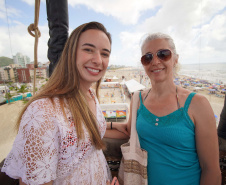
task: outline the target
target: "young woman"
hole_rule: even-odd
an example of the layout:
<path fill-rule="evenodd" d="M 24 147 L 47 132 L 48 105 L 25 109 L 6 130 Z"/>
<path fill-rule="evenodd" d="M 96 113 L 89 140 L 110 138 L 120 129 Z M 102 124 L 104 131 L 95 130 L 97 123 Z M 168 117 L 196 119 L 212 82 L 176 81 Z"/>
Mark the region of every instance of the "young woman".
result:
<path fill-rule="evenodd" d="M 7 173 L 11 178 L 20 179 L 20 184 L 57 184 L 61 185 L 76 184 L 105 185 L 111 178 L 105 158 L 102 151 L 105 146 L 102 140 L 107 126 L 98 102 L 98 90 L 101 80 L 105 73 L 108 65 L 111 51 L 111 37 L 103 25 L 97 22 L 91 22 L 82 25 L 75 29 L 71 34 L 65 46 L 57 66 L 48 82 L 38 94 L 33 97 L 25 107 L 18 120 L 18 126 L 19 130 L 12 149 L 5 161 L 2 171 Z M 93 83 L 96 83 L 96 93 L 90 88 Z"/>
<path fill-rule="evenodd" d="M 141 48 L 142 53 L 141 62 L 147 75 L 151 79 L 152 88 L 140 93 L 140 103 L 137 114 L 137 121 L 136 126 L 141 147 L 148 152 L 148 185 L 170 184 L 177 185 L 221 185 L 221 173 L 219 167 L 219 152 L 217 139 L 216 124 L 213 111 L 207 99 L 201 95 L 193 93 L 188 90 L 174 84 L 174 73 L 178 64 L 178 55 L 173 41 L 171 37 L 165 34 L 157 33 L 156 34 L 148 35 L 144 41 Z M 131 125 L 129 120 L 128 125 L 128 129 L 130 133 Z"/>

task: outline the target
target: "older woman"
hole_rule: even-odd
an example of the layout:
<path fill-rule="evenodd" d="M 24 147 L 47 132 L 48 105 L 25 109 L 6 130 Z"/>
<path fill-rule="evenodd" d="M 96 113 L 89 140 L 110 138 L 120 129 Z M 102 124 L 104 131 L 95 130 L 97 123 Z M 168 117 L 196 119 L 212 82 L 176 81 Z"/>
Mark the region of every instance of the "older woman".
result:
<path fill-rule="evenodd" d="M 136 126 L 140 142 L 142 148 L 148 151 L 148 184 L 155 185 L 165 184 L 180 185 L 220 185 L 221 179 L 221 175 L 219 167 L 219 152 L 217 139 L 216 124 L 213 111 L 207 99 L 202 95 L 193 93 L 188 90 L 174 84 L 174 72 L 178 64 L 178 55 L 173 41 L 171 37 L 165 34 L 160 33 L 156 33 L 147 36 L 142 45 L 141 49 L 142 53 L 141 62 L 147 75 L 151 79 L 152 88 L 140 93 L 140 103 L 137 114 L 137 122 Z M 129 119 L 128 126 L 130 132 L 131 125 Z"/>

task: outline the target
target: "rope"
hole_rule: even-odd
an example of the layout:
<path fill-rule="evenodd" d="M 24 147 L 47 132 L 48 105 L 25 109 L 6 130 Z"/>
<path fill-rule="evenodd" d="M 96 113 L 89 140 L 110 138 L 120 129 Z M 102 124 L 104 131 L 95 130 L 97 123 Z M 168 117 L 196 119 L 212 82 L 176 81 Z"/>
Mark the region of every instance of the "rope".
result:
<path fill-rule="evenodd" d="M 33 88 L 33 95 L 35 94 L 35 90 L 36 76 L 36 68 L 38 68 L 37 50 L 38 48 L 38 39 L 41 35 L 41 33 L 38 28 L 39 15 L 40 5 L 40 0 L 35 0 L 35 18 L 34 23 L 29 25 L 28 27 L 28 31 L 31 36 L 35 37 L 34 54 L 34 71 Z M 33 32 L 35 33 L 32 33 Z"/>

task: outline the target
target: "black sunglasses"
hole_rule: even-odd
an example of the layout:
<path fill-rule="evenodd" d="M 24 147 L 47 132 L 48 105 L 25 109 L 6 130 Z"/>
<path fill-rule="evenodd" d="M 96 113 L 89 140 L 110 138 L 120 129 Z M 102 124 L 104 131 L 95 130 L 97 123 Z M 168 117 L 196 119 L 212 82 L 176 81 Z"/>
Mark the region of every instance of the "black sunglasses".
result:
<path fill-rule="evenodd" d="M 172 52 L 168 49 L 162 49 L 156 52 L 156 56 L 161 60 L 165 62 L 169 60 L 170 60 L 171 56 L 172 56 Z M 145 66 L 151 63 L 152 60 L 154 56 L 152 53 L 148 53 L 146 54 L 141 57 L 141 63 Z"/>

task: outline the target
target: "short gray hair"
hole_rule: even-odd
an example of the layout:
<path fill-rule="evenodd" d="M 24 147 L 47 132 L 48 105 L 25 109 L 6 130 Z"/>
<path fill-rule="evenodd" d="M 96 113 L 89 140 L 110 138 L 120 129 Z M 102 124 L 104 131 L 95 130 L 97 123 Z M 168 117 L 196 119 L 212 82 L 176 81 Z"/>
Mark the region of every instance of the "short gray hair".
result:
<path fill-rule="evenodd" d="M 173 39 L 172 40 L 171 36 L 168 35 L 163 33 L 158 32 L 158 33 L 147 34 L 144 39 L 141 46 L 141 50 L 142 50 L 145 44 L 150 41 L 158 39 L 166 39 L 164 40 L 168 41 L 170 48 L 174 54 L 177 54 L 175 45 Z"/>
<path fill-rule="evenodd" d="M 163 39 L 167 41 L 169 45 L 171 50 L 172 50 L 172 52 L 178 56 L 174 42 L 171 36 L 168 35 L 160 32 L 156 32 L 158 33 L 147 34 L 144 38 L 141 46 L 141 53 L 142 51 L 142 50 L 145 44 L 150 41 L 158 39 Z M 178 74 L 179 69 L 180 71 L 180 66 L 178 62 L 174 67 L 174 72 L 173 70 L 174 76 L 177 76 Z"/>

